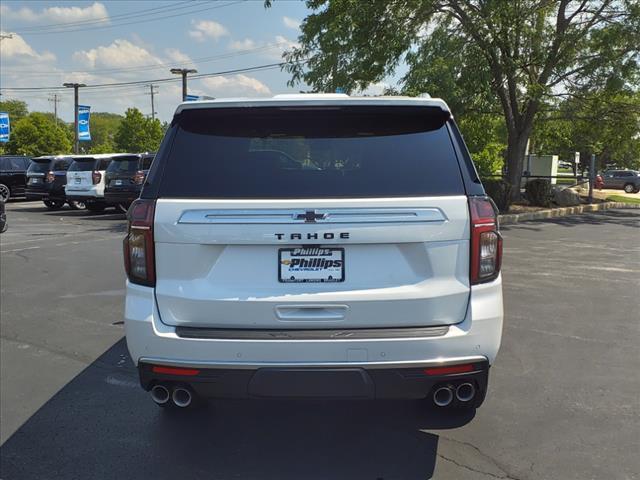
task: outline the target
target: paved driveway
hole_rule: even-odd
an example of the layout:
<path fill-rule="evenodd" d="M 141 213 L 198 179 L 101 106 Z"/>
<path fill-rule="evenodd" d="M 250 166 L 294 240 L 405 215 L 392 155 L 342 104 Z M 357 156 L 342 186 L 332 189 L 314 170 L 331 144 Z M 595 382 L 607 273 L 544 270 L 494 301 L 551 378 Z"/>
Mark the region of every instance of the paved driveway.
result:
<path fill-rule="evenodd" d="M 640 210 L 617 210 L 506 227 L 504 268 L 506 320 L 502 350 L 491 373 L 489 396 L 484 406 L 472 415 L 428 409 L 419 402 L 282 401 L 217 401 L 207 410 L 174 417 L 163 414 L 140 388 L 122 339 L 123 275 L 120 256 L 123 221 L 120 215 L 85 216 L 71 211 L 48 213 L 35 204 L 11 202 L 8 206 L 10 230 L 1 236 L 1 359 L 0 420 L 2 424 L 1 475 L 4 480 L 55 478 L 74 479 L 176 478 L 211 479 L 492 479 L 634 479 L 640 471 L 639 377 Z"/>

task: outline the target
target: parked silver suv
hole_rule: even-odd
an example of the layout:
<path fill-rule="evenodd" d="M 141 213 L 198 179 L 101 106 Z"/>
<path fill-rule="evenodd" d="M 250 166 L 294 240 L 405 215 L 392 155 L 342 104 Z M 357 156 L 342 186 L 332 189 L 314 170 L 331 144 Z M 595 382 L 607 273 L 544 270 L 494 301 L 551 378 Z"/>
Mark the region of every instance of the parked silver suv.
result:
<path fill-rule="evenodd" d="M 277 96 L 271 99 L 188 102 L 179 106 L 143 187 L 140 198 L 130 207 L 124 253 L 128 277 L 125 314 L 127 343 L 144 387 L 159 406 L 187 407 L 200 397 L 306 397 L 425 398 L 439 406 L 479 407 L 486 395 L 489 368 L 499 350 L 503 317 L 500 268 L 502 248 L 495 209 L 485 193 L 448 107 L 442 100 L 417 98 L 354 98 L 342 94 Z"/>

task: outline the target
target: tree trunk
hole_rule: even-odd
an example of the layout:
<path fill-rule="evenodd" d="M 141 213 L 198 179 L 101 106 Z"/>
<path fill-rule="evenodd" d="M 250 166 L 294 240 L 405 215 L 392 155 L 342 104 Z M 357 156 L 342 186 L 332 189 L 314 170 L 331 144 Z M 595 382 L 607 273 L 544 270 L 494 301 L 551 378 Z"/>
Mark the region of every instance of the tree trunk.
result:
<path fill-rule="evenodd" d="M 530 129 L 526 129 L 523 131 L 509 131 L 508 136 L 508 142 L 506 159 L 507 165 L 507 179 L 512 187 L 512 201 L 516 201 L 520 199 L 520 195 L 521 179 L 522 175 L 524 158 Z"/>

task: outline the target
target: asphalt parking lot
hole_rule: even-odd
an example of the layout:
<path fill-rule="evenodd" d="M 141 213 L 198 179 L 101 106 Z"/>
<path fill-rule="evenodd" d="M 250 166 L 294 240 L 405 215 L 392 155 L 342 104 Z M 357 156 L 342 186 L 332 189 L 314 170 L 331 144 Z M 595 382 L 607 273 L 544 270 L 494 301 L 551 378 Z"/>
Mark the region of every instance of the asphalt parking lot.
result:
<path fill-rule="evenodd" d="M 640 354 L 640 210 L 617 210 L 505 227 L 504 286 L 506 318 L 501 354 L 491 372 L 489 394 L 483 407 L 473 414 L 428 409 L 418 402 L 284 401 L 217 401 L 205 410 L 167 417 L 140 388 L 124 342 L 122 323 L 124 274 L 120 255 L 124 224 L 122 214 L 89 215 L 73 211 L 47 212 L 39 203 L 11 202 L 7 205 L 9 229 L 0 239 L 1 324 L 0 453 L 1 479 L 85 478 L 330 479 L 586 479 L 640 479 Z"/>

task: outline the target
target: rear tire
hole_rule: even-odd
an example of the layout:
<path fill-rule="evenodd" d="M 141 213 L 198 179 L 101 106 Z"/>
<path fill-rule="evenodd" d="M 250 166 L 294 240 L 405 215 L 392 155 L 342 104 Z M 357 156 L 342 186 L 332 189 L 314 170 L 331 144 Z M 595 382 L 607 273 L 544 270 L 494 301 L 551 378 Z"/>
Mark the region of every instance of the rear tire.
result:
<path fill-rule="evenodd" d="M 63 207 L 65 202 L 63 202 L 65 201 L 45 199 L 47 200 L 43 200 L 44 205 L 50 210 L 52 211 L 59 210 Z"/>
<path fill-rule="evenodd" d="M 69 206 L 72 210 L 81 210 L 86 208 L 85 203 L 81 201 L 77 201 L 69 200 L 67 202 Z"/>
<path fill-rule="evenodd" d="M 624 191 L 627 193 L 636 193 L 637 191 L 635 185 L 631 183 L 629 183 L 624 185 Z"/>
<path fill-rule="evenodd" d="M 9 199 L 11 195 L 10 189 L 7 185 L 0 183 L 0 199 L 6 203 Z"/>

